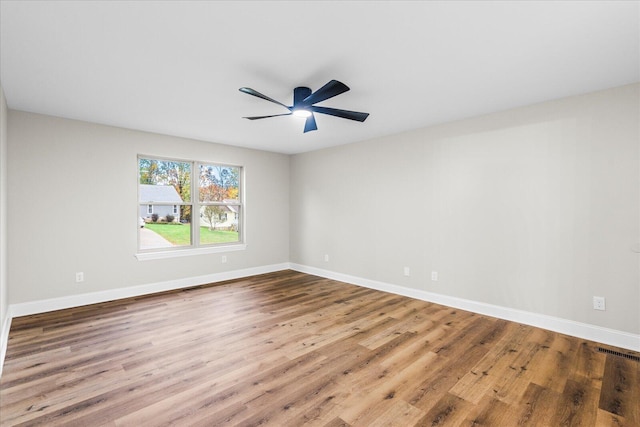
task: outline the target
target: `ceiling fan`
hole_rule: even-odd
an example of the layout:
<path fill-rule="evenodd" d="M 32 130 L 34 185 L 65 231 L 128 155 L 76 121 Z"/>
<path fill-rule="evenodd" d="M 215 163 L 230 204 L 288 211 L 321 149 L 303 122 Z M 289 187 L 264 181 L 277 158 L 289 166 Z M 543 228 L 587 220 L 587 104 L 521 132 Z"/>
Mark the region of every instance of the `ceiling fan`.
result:
<path fill-rule="evenodd" d="M 293 94 L 293 106 L 288 106 L 256 91 L 247 87 L 240 87 L 240 91 L 280 105 L 288 109 L 288 113 L 263 116 L 243 117 L 250 120 L 254 120 L 280 116 L 293 115 L 306 118 L 304 130 L 304 133 L 311 131 L 318 130 L 313 112 L 320 113 L 357 121 L 364 122 L 369 114 L 365 113 L 319 106 L 313 105 L 333 97 L 350 90 L 350 88 L 343 83 L 336 80 L 332 80 L 313 93 L 309 87 L 295 87 Z"/>

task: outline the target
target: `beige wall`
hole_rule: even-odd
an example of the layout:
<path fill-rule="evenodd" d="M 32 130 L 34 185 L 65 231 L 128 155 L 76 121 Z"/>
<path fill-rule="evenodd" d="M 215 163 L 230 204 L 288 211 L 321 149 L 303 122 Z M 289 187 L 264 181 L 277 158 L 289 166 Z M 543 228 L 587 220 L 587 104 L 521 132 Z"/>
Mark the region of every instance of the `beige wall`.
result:
<path fill-rule="evenodd" d="M 8 114 L 8 166 L 9 265 L 10 300 L 12 304 L 155 283 L 287 262 L 289 258 L 288 215 L 289 157 L 283 155 L 117 128 L 10 110 Z M 246 180 L 246 250 L 227 253 L 228 263 L 221 264 L 221 254 L 214 254 L 145 261 L 135 259 L 138 226 L 137 185 L 137 154 L 244 165 Z M 85 282 L 75 284 L 75 272 L 84 271 Z"/>
<path fill-rule="evenodd" d="M 2 342 L 5 336 L 5 323 L 8 318 L 8 303 L 7 266 L 7 108 L 5 96 L 1 86 L 0 87 L 0 338 L 0 348 L 2 348 Z M 0 356 L 0 364 L 2 359 Z"/>
<path fill-rule="evenodd" d="M 640 190 L 640 156 L 639 113 L 640 85 L 636 84 L 395 135 L 370 141 L 291 156 L 291 262 L 378 281 L 634 333 L 640 333 Z M 593 311 L 592 296 L 606 296 L 607 311 Z M 439 272 L 439 281 L 430 281 L 431 271 Z M 410 267 L 411 277 L 403 276 L 404 267 Z M 324 253 L 329 255 L 329 263 L 323 260 Z"/>
<path fill-rule="evenodd" d="M 640 333 L 640 137 L 638 128 L 640 85 L 630 85 L 373 140 L 289 157 L 282 155 L 9 110 L 2 101 L 2 144 L 7 144 L 9 162 L 0 192 L 9 195 L 1 219 L 9 218 L 7 262 L 9 290 L 3 280 L 1 309 L 6 317 L 6 292 L 12 304 L 130 287 L 287 262 L 295 263 L 359 277 L 633 333 Z M 221 264 L 219 254 L 146 261 L 135 260 L 137 220 L 136 185 L 138 154 L 243 164 L 247 180 L 247 250 L 228 253 L 228 264 Z M 607 312 L 593 311 L 591 299 L 594 295 L 607 297 Z M 75 271 L 85 272 L 85 283 L 75 284 Z M 439 271 L 439 282 L 430 281 L 430 271 Z M 412 269 L 410 278 L 403 275 L 404 266 Z"/>

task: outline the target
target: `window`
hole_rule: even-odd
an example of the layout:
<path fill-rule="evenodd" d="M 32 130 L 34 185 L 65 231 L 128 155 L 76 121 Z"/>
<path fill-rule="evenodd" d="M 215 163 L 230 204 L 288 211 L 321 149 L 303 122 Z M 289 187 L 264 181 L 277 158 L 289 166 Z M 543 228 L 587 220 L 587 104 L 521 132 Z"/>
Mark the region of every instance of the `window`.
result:
<path fill-rule="evenodd" d="M 138 179 L 139 215 L 146 218 L 145 227 L 138 229 L 138 248 L 140 252 L 165 252 L 185 249 L 222 248 L 229 248 L 243 243 L 242 228 L 241 167 L 203 162 L 138 157 L 139 175 Z"/>
<path fill-rule="evenodd" d="M 241 212 L 240 193 L 240 168 L 229 166 L 210 164 L 198 164 L 199 169 L 198 198 L 201 222 L 203 226 L 200 227 L 200 241 L 208 243 L 239 242 L 239 222 L 235 219 L 229 222 L 227 212 Z"/>

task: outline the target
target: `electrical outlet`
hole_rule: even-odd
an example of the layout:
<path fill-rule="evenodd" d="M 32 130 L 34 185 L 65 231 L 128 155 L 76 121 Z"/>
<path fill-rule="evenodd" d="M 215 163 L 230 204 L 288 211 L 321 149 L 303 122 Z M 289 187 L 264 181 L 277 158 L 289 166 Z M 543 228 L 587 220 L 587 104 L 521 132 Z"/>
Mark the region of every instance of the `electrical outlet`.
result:
<path fill-rule="evenodd" d="M 410 268 L 408 267 L 404 267 L 404 276 L 410 276 Z"/>
<path fill-rule="evenodd" d="M 329 255 L 327 254 L 324 255 L 324 260 L 325 262 L 329 262 Z"/>
<path fill-rule="evenodd" d="M 431 274 L 431 280 L 434 281 L 438 281 L 438 272 L 436 271 L 432 271 Z"/>
<path fill-rule="evenodd" d="M 84 281 L 84 273 L 82 272 L 76 272 L 76 283 L 79 283 Z"/>
<path fill-rule="evenodd" d="M 605 299 L 604 297 L 600 297 L 594 296 L 593 299 L 593 309 L 598 310 L 605 311 L 606 309 L 605 303 Z"/>

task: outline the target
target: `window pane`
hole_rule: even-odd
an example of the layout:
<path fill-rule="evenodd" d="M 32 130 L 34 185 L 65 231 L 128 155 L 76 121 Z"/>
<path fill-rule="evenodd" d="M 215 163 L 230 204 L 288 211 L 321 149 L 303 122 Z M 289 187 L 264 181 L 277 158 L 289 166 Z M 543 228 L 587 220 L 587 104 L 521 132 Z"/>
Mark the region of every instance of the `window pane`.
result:
<path fill-rule="evenodd" d="M 199 202 L 239 202 L 240 198 L 239 189 L 240 171 L 239 167 L 205 164 L 200 165 L 199 190 Z"/>
<path fill-rule="evenodd" d="M 240 205 L 209 205 L 207 206 L 202 206 L 200 210 L 200 223 L 199 232 L 200 244 L 205 245 L 209 244 L 232 243 L 236 243 L 240 241 L 239 227 Z"/>
<path fill-rule="evenodd" d="M 139 202 L 172 203 L 180 202 L 189 203 L 191 198 L 191 163 L 175 161 L 139 158 Z"/>
<path fill-rule="evenodd" d="M 173 214 L 173 206 L 169 205 L 152 205 L 154 214 L 144 217 L 142 216 L 142 212 L 146 212 L 149 205 L 140 205 L 140 209 L 141 215 L 140 219 L 139 236 L 140 250 L 151 249 L 167 248 L 191 245 L 191 226 L 190 222 L 191 214 L 191 206 L 185 205 L 179 206 L 179 214 Z"/>

